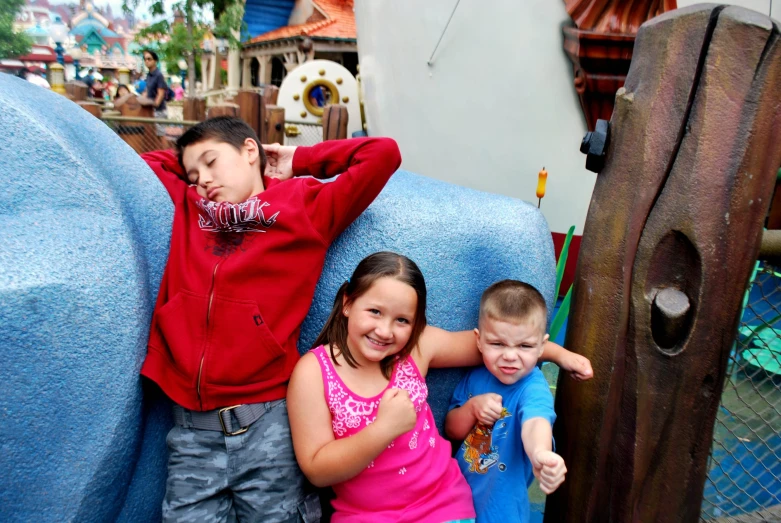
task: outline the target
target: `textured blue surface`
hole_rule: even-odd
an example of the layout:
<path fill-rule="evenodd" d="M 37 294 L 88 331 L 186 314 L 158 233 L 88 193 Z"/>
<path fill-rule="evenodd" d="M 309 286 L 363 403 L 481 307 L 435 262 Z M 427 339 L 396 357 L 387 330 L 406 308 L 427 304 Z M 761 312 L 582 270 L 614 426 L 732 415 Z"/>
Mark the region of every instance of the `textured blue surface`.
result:
<path fill-rule="evenodd" d="M 167 255 L 173 207 L 165 191 L 143 161 L 101 122 L 61 96 L 5 74 L 0 74 L 0 155 L 3 161 L 3 226 L 0 230 L 0 334 L 4 356 L 0 371 L 0 508 L 3 521 L 109 521 L 117 519 L 126 504 L 140 507 L 125 521 L 153 521 L 159 514 L 165 467 L 159 467 L 170 410 L 163 409 L 163 422 L 144 427 L 142 394 L 138 372 L 144 355 L 152 307 Z M 138 459 L 151 442 L 156 448 Z"/>
<path fill-rule="evenodd" d="M 143 359 L 151 312 L 167 255 L 172 209 L 167 193 L 137 155 L 103 124 L 61 96 L 0 73 L 0 153 L 4 161 L 4 226 L 0 235 L 0 325 L 4 356 L 0 372 L 0 510 L 3 521 L 159 521 L 167 458 L 164 438 L 170 425 L 170 405 L 154 387 L 142 387 L 138 372 Z M 306 351 L 326 318 L 337 289 L 363 257 L 378 250 L 394 250 L 415 259 L 425 275 L 429 292 L 428 322 L 452 330 L 474 328 L 480 294 L 491 282 L 511 276 L 537 285 L 552 307 L 554 279 L 553 244 L 543 217 L 533 206 L 516 200 L 470 190 L 400 171 L 370 208 L 337 241 L 330 250 L 310 313 L 303 327 L 300 348 Z M 440 425 L 449 397 L 462 371 L 450 370 L 430 373 L 431 402 Z"/>
<path fill-rule="evenodd" d="M 537 287 L 545 298 L 550 312 L 554 305 L 555 266 L 552 239 L 543 216 L 534 206 L 516 199 L 485 193 L 405 172 L 398 171 L 381 194 L 364 214 L 338 238 L 329 251 L 313 304 L 303 325 L 299 345 L 300 353 L 308 350 L 328 316 L 338 288 L 351 274 L 361 259 L 374 252 L 388 250 L 406 255 L 418 264 L 426 280 L 428 295 L 427 319 L 429 324 L 449 330 L 463 330 L 476 328 L 479 300 L 482 293 L 492 282 L 507 278 L 519 279 Z M 451 394 L 464 370 L 432 370 L 429 376 L 430 402 L 440 430 Z"/>

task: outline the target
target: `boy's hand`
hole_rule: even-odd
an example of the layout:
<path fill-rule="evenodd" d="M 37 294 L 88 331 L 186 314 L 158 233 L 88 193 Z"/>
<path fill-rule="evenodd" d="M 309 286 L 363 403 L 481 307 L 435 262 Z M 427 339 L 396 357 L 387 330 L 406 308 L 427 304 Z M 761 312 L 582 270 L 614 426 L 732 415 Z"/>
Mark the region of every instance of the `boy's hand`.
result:
<path fill-rule="evenodd" d="M 533 456 L 532 464 L 534 476 L 538 479 L 541 489 L 545 494 L 549 494 L 553 492 L 563 483 L 567 470 L 563 460 L 558 454 L 548 450 L 538 450 Z"/>
<path fill-rule="evenodd" d="M 568 351 L 567 352 L 562 359 L 561 368 L 567 371 L 572 378 L 579 381 L 587 380 L 593 378 L 593 370 L 590 361 L 584 356 Z"/>
<path fill-rule="evenodd" d="M 475 418 L 480 422 L 488 426 L 492 426 L 500 417 L 503 409 L 502 404 L 502 397 L 494 393 L 487 393 L 472 397 L 468 401 L 471 405 L 472 412 Z"/>
<path fill-rule="evenodd" d="M 262 146 L 267 158 L 267 162 L 264 175 L 270 177 L 285 180 L 293 177 L 293 159 L 296 148 L 295 146 L 283 146 L 276 143 L 274 144 L 263 144 Z"/>
<path fill-rule="evenodd" d="M 413 429 L 417 420 L 417 416 L 414 405 L 410 399 L 407 391 L 402 389 L 391 388 L 384 393 L 380 401 L 375 424 L 383 424 L 383 428 L 386 430 L 395 438 Z"/>

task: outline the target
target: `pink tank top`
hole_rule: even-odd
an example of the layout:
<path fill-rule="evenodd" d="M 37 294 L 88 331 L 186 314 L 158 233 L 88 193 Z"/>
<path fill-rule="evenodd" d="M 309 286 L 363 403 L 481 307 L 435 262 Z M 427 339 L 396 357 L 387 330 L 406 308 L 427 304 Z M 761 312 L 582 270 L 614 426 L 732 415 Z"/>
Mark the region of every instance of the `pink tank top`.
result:
<path fill-rule="evenodd" d="M 411 357 L 396 364 L 387 388 L 399 388 L 407 391 L 416 409 L 417 421 L 413 430 L 396 438 L 387 449 L 354 478 L 333 486 L 336 496 L 333 505 L 335 512 L 332 521 L 336 523 L 373 521 L 378 523 L 395 522 L 437 523 L 476 517 L 470 489 L 451 454 L 451 444 L 439 435 L 427 401 L 428 387 Z M 327 350 L 322 346 L 312 350 L 319 361 L 323 377 L 325 398 L 332 416 L 332 428 L 336 439 L 349 437 L 357 433 L 375 420 L 383 391 L 374 397 L 364 398 L 352 392 L 339 377 Z"/>

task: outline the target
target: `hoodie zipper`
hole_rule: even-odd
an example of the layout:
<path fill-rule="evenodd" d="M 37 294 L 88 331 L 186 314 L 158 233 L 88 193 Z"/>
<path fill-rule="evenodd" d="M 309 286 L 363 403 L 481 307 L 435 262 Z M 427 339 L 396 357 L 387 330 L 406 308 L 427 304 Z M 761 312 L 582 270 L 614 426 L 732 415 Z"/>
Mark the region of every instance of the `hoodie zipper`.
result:
<path fill-rule="evenodd" d="M 210 318 L 215 288 L 217 270 L 221 262 L 218 262 L 214 267 L 212 276 L 206 318 L 207 340 L 208 338 L 208 331 L 210 322 Z M 200 361 L 197 383 L 197 396 L 202 410 L 203 406 L 201 394 L 201 380 L 205 355 L 205 346 Z"/>

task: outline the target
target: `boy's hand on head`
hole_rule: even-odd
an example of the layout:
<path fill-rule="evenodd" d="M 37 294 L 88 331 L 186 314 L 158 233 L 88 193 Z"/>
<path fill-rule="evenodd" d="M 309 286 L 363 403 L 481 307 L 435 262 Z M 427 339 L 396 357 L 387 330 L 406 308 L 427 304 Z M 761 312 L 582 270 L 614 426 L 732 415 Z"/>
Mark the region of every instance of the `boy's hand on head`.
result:
<path fill-rule="evenodd" d="M 561 367 L 568 372 L 571 377 L 576 380 L 581 381 L 587 380 L 593 378 L 593 370 L 589 359 L 581 355 L 569 351 L 563 359 Z"/>
<path fill-rule="evenodd" d="M 532 464 L 534 476 L 538 479 L 541 489 L 545 494 L 549 494 L 553 492 L 563 483 L 567 470 L 562 457 L 552 451 L 546 450 L 539 450 L 533 454 Z"/>
<path fill-rule="evenodd" d="M 263 144 L 262 146 L 265 153 L 267 161 L 264 175 L 273 178 L 285 180 L 293 177 L 293 159 L 296 148 L 295 146 L 283 146 L 276 143 L 274 144 Z"/>
<path fill-rule="evenodd" d="M 392 388 L 385 391 L 380 401 L 375 423 L 380 423 L 384 424 L 384 428 L 392 434 L 394 439 L 399 436 L 414 429 L 417 419 L 417 415 L 414 405 L 410 399 L 407 391 L 402 389 Z"/>
<path fill-rule="evenodd" d="M 502 404 L 502 397 L 494 393 L 487 393 L 472 397 L 468 402 L 471 404 L 473 416 L 480 422 L 491 427 L 500 417 L 503 409 Z"/>

